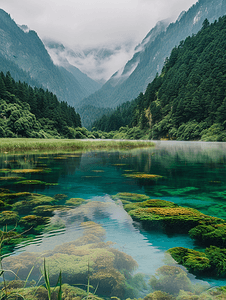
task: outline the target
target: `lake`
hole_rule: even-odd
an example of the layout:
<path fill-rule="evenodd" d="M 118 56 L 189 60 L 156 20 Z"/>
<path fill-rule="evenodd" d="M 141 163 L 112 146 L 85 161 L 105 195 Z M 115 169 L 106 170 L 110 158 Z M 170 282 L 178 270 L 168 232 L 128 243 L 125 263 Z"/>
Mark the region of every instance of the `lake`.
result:
<path fill-rule="evenodd" d="M 21 241 L 11 250 L 6 250 L 12 254 L 4 259 L 8 267 L 14 268 L 16 273 L 15 262 L 20 262 L 20 277 L 26 278 L 29 267 L 37 263 L 37 257 L 46 257 L 50 270 L 54 269 L 52 279 L 54 282 L 59 271 L 56 267 L 65 269 L 64 282 L 71 284 L 81 284 L 87 281 L 87 272 L 93 272 L 93 283 L 98 282 L 97 277 L 101 270 L 108 267 L 115 271 L 114 284 L 118 285 L 116 277 L 120 280 L 119 268 L 115 264 L 122 264 L 126 261 L 124 275 L 130 288 L 125 294 L 131 297 L 133 288 L 137 297 L 142 297 L 151 291 L 147 282 L 159 267 L 173 263 L 164 252 L 170 248 L 179 246 L 198 250 L 202 250 L 187 234 L 169 235 L 159 232 L 151 232 L 143 229 L 141 225 L 133 220 L 124 209 L 122 203 L 113 196 L 119 193 L 133 193 L 146 195 L 153 199 L 159 199 L 171 201 L 182 206 L 195 208 L 204 214 L 225 219 L 226 215 L 226 143 L 220 143 L 156 141 L 156 148 L 140 149 L 125 151 L 97 151 L 81 153 L 35 154 L 14 155 L 2 154 L 0 158 L 1 179 L 0 184 L 1 189 L 9 189 L 11 193 L 28 192 L 32 201 L 39 201 L 36 194 L 46 196 L 45 202 L 37 202 L 37 206 L 45 205 L 46 213 L 38 213 L 34 206 L 26 206 L 29 201 L 22 203 L 23 198 L 9 202 L 9 206 L 4 210 L 18 212 L 17 220 L 28 215 L 39 215 L 46 219 L 36 221 L 35 229 L 27 233 L 28 239 Z M 164 176 L 161 180 L 148 183 L 125 175 L 136 173 L 153 174 Z M 226 285 L 226 281 L 209 278 L 196 278 L 192 274 L 188 274 L 190 281 L 214 286 Z M 66 264 L 73 265 L 74 261 L 79 267 L 75 272 L 66 268 Z M 142 278 L 140 285 L 135 285 L 132 277 L 136 274 Z M 100 286 L 100 295 L 109 296 L 104 288 Z M 24 230 L 23 223 L 18 222 L 18 232 Z M 29 277 L 37 281 L 38 271 Z M 113 296 L 120 287 L 111 287 Z M 47 205 L 57 206 L 49 212 Z M 11 221 L 8 230 L 13 228 L 15 224 Z M 120 257 L 121 261 L 116 262 L 115 257 Z M 6 245 L 6 249 L 12 249 L 10 245 Z M 40 269 L 40 261 L 36 267 Z M 91 269 L 87 271 L 87 263 Z M 62 267 L 60 260 L 65 262 Z M 17 200 L 22 207 L 17 204 Z"/>

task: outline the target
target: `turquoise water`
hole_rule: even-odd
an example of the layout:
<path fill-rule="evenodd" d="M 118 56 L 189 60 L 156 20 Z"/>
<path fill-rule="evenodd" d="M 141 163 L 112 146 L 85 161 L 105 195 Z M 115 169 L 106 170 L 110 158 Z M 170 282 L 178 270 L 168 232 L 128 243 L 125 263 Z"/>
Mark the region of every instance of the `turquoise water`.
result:
<path fill-rule="evenodd" d="M 16 187 L 11 183 L 2 182 L 0 186 L 18 191 L 27 191 L 52 196 L 59 194 L 64 194 L 71 198 L 82 198 L 90 201 L 91 205 L 85 205 L 62 212 L 56 212 L 52 219 L 56 218 L 65 224 L 65 228 L 40 235 L 31 243 L 23 243 L 16 246 L 13 255 L 17 255 L 26 252 L 40 252 L 52 250 L 57 246 L 67 242 L 72 242 L 82 236 L 80 224 L 85 221 L 92 221 L 102 226 L 106 231 L 105 241 L 113 241 L 113 247 L 129 255 L 139 264 L 135 272 L 141 272 L 147 275 L 153 275 L 158 268 L 166 263 L 165 251 L 170 248 L 178 246 L 199 249 L 187 235 L 168 236 L 162 233 L 149 232 L 142 229 L 140 225 L 133 222 L 129 215 L 125 212 L 122 206 L 114 201 L 111 196 L 121 192 L 127 192 L 145 194 L 154 199 L 162 199 L 172 201 L 178 204 L 195 208 L 206 214 L 226 219 L 226 145 L 222 143 L 180 142 L 157 142 L 155 148 L 135 150 L 128 152 L 96 152 L 68 154 L 56 154 L 12 156 L 3 155 L 0 164 L 0 168 L 16 169 L 21 168 L 34 168 L 38 166 L 43 166 L 52 170 L 50 173 L 25 174 L 26 179 L 38 180 L 59 184 L 52 186 L 20 186 Z M 165 177 L 153 184 L 122 176 L 133 172 L 142 172 L 149 174 L 161 175 Z M 204 282 L 208 282 L 212 285 L 226 285 L 224 280 L 205 279 Z"/>

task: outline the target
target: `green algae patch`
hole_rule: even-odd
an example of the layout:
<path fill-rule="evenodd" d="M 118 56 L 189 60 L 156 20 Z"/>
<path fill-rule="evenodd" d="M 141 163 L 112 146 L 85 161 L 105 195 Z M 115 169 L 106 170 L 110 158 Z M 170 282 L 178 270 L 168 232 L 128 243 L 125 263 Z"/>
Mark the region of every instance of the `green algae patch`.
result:
<path fill-rule="evenodd" d="M 193 187 L 187 187 L 183 188 L 175 189 L 169 188 L 161 189 L 161 192 L 165 192 L 171 196 L 178 196 L 185 195 L 189 193 L 196 192 L 200 189 L 199 188 Z"/>
<path fill-rule="evenodd" d="M 178 247 L 172 248 L 166 251 L 174 258 L 174 260 L 182 265 L 190 272 L 196 275 L 209 276 L 217 278 L 219 277 L 226 278 L 226 266 L 224 262 L 226 261 L 226 249 L 222 249 L 214 246 L 210 246 L 209 248 L 206 248 L 205 252 L 202 252 L 182 247 Z"/>
<path fill-rule="evenodd" d="M 47 217 L 38 216 L 34 215 L 28 215 L 26 216 L 21 218 L 19 222 L 19 224 L 27 229 L 30 228 L 34 228 L 38 226 L 39 225 L 43 225 L 48 223 L 50 219 Z"/>
<path fill-rule="evenodd" d="M 88 203 L 87 202 L 87 200 L 80 198 L 72 198 L 68 200 L 65 202 L 66 205 L 71 206 L 77 207 L 81 205 L 82 204 Z"/>
<path fill-rule="evenodd" d="M 18 177 L 12 176 L 8 176 L 6 177 L 0 177 L 0 181 L 10 181 L 23 180 L 27 178 L 23 177 Z"/>
<path fill-rule="evenodd" d="M 16 185 L 37 185 L 50 186 L 54 186 L 59 184 L 57 183 L 47 183 L 42 181 L 36 180 L 24 180 L 14 183 Z"/>
<path fill-rule="evenodd" d="M 0 225 L 16 225 L 19 219 L 19 216 L 17 212 L 11 211 L 2 211 L 0 214 Z"/>
<path fill-rule="evenodd" d="M 54 198 L 44 195 L 33 193 L 28 193 L 28 194 L 24 200 L 18 201 L 12 205 L 14 211 L 16 211 L 20 213 L 28 213 L 34 208 L 37 206 L 49 205 L 53 205 L 57 203 L 59 201 Z"/>
<path fill-rule="evenodd" d="M 40 173 L 47 173 L 51 172 L 51 169 L 47 168 L 38 168 L 36 169 L 14 169 L 9 171 L 12 173 L 21 174 L 25 174 Z"/>
<path fill-rule="evenodd" d="M 68 196 L 64 194 L 56 194 L 55 196 L 54 194 L 54 199 L 58 201 L 64 200 L 68 198 Z"/>
<path fill-rule="evenodd" d="M 127 212 L 131 210 L 136 209 L 142 207 L 140 208 L 157 207 L 169 207 L 173 208 L 174 207 L 178 207 L 178 205 L 172 202 L 164 200 L 156 199 L 151 199 L 143 202 L 133 203 L 128 204 L 124 204 L 124 208 Z"/>
<path fill-rule="evenodd" d="M 53 212 L 56 211 L 65 211 L 69 209 L 69 208 L 66 207 L 62 205 L 58 205 L 58 206 L 56 205 L 54 206 L 50 205 L 40 205 L 42 206 L 38 206 L 33 209 L 32 212 L 33 213 L 37 215 L 44 216 L 49 216 L 53 215 Z"/>
<path fill-rule="evenodd" d="M 200 225 L 199 225 L 191 229 L 189 232 L 190 237 L 195 240 L 199 243 L 208 246 L 212 245 L 220 247 L 226 247 L 226 222 L 222 224 Z"/>
<path fill-rule="evenodd" d="M 165 231 L 169 233 L 187 233 L 191 229 L 198 225 L 206 225 L 210 224 L 223 223 L 224 220 L 217 218 L 205 215 L 201 213 L 196 209 L 181 207 L 150 207 L 148 208 L 142 208 L 134 209 L 129 211 L 129 215 L 136 221 L 140 221 L 146 229 L 157 229 Z"/>
<path fill-rule="evenodd" d="M 8 169 L 0 169 L 0 174 L 3 173 L 8 173 L 12 170 Z"/>
<path fill-rule="evenodd" d="M 164 177 L 160 175 L 150 174 L 136 173 L 132 173 L 134 174 L 123 174 L 124 177 L 136 179 L 141 179 L 146 180 L 155 181 L 159 179 L 164 178 Z"/>
<path fill-rule="evenodd" d="M 127 201 L 127 203 L 132 202 L 142 202 L 150 199 L 150 197 L 145 195 L 146 194 L 140 194 L 124 192 L 120 192 L 122 193 L 117 193 L 117 194 L 112 196 L 113 199 L 116 200 Z"/>

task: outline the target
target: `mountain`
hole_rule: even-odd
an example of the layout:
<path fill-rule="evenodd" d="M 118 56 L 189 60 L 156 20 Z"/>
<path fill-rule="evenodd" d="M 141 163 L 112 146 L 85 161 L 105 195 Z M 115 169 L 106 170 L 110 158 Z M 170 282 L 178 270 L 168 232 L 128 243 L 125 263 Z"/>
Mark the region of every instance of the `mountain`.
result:
<path fill-rule="evenodd" d="M 85 87 L 87 92 L 90 94 L 94 93 L 96 91 L 101 88 L 102 84 L 99 83 L 95 81 L 82 72 L 69 61 L 72 58 L 77 58 L 77 57 L 85 59 L 85 55 L 82 50 L 79 49 L 76 53 L 72 50 L 67 48 L 62 44 L 57 43 L 46 39 L 46 40 L 43 41 L 46 48 L 51 57 L 55 63 L 57 65 L 63 67 L 67 70 L 73 74 L 76 79 L 81 85 L 81 86 Z"/>
<path fill-rule="evenodd" d="M 156 76 L 153 81 L 149 83 L 144 95 L 142 92 L 135 100 L 120 105 L 111 115 L 103 117 L 94 123 L 95 128 L 101 130 L 119 130 L 118 139 L 123 136 L 129 138 L 149 138 L 158 139 L 165 138 L 170 139 L 187 140 L 226 141 L 226 38 L 226 16 L 224 16 L 210 25 L 209 21 L 205 18 L 202 28 L 196 35 L 188 36 L 185 40 L 180 42 L 178 47 L 173 48 L 170 56 L 166 61 L 162 70 L 161 74 Z M 130 127 L 119 128 L 126 125 Z"/>
<path fill-rule="evenodd" d="M 71 71 L 64 69 L 66 68 L 55 66 L 43 43 L 40 39 L 35 31 L 30 30 L 24 25 L 19 27 L 4 10 L 0 9 L 0 36 L 1 40 L 0 49 L 0 56 L 6 65 L 8 60 L 8 71 L 15 73 L 15 65 L 19 69 L 24 71 L 29 77 L 41 86 L 49 90 L 58 96 L 59 100 L 66 102 L 73 106 L 77 104 L 81 99 L 87 96 L 92 92 L 96 89 L 90 89 L 89 85 L 92 80 L 87 78 L 87 83 L 84 79 L 86 75 L 79 73 L 79 69 L 75 71 L 73 67 Z M 81 81 L 77 79 L 80 75 Z M 76 76 L 72 75 L 76 73 Z"/>
<path fill-rule="evenodd" d="M 182 12 L 177 21 L 166 26 L 166 22 L 161 22 L 156 25 L 147 36 L 138 48 L 132 59 L 128 62 L 122 70 L 116 73 L 105 83 L 101 89 L 83 100 L 79 105 L 82 106 L 90 105 L 98 107 L 109 107 L 114 108 L 126 101 L 130 101 L 138 96 L 140 92 L 144 92 L 148 83 L 154 79 L 157 72 L 161 72 L 165 59 L 169 56 L 172 49 L 188 36 L 196 33 L 201 29 L 203 21 L 207 18 L 211 22 L 226 14 L 226 0 L 200 0 L 186 12 Z M 81 116 L 84 126 L 88 120 L 84 120 L 82 114 Z M 148 37 L 153 35 L 153 37 L 148 41 Z"/>

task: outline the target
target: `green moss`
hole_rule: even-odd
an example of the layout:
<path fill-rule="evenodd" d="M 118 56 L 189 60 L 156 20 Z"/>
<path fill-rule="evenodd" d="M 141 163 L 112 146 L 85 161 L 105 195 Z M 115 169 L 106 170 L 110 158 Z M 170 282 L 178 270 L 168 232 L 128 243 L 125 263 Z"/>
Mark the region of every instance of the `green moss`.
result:
<path fill-rule="evenodd" d="M 20 220 L 19 224 L 27 229 L 30 228 L 34 228 L 38 226 L 39 225 L 43 225 L 48 223 L 49 222 L 49 218 L 47 217 L 38 216 L 34 215 L 27 215 L 29 216 L 22 217 Z"/>
<path fill-rule="evenodd" d="M 85 200 L 81 198 L 72 198 L 68 200 L 65 202 L 65 204 L 70 206 L 74 206 L 76 207 L 81 205 L 82 204 L 87 203 L 87 200 Z"/>
<path fill-rule="evenodd" d="M 194 239 L 198 242 L 205 245 L 206 246 L 214 245 L 220 247 L 226 247 L 226 222 L 222 224 L 200 225 L 195 227 L 196 228 L 192 228 L 189 232 L 190 237 Z"/>
<path fill-rule="evenodd" d="M 140 207 L 142 208 L 155 207 L 178 207 L 178 205 L 172 202 L 163 200 L 154 199 L 150 199 L 140 203 L 136 203 L 126 204 L 125 203 L 124 208 L 127 212 L 133 209 L 136 209 Z"/>
<path fill-rule="evenodd" d="M 51 172 L 51 169 L 47 168 L 39 168 L 37 169 L 18 169 L 10 170 L 10 172 L 18 174 L 24 174 L 39 173 L 47 173 Z"/>
<path fill-rule="evenodd" d="M 68 208 L 64 206 L 61 206 L 57 205 L 59 206 L 54 205 L 56 206 L 48 205 L 43 205 L 35 207 L 32 211 L 32 213 L 43 216 L 49 216 L 53 215 L 53 212 L 57 210 L 64 211 L 68 210 Z"/>
<path fill-rule="evenodd" d="M 181 247 L 174 247 L 176 248 L 172 248 L 167 251 L 175 260 L 177 262 L 187 268 L 188 271 L 192 273 L 197 275 L 202 274 L 204 274 L 210 270 L 211 268 L 210 260 L 206 257 L 205 253 L 185 248 Z"/>
<path fill-rule="evenodd" d="M 13 210 L 17 211 L 21 213 L 29 213 L 34 207 L 42 205 L 53 205 L 59 201 L 51 197 L 39 194 L 33 193 L 27 193 L 25 199 L 26 200 L 19 201 L 13 204 Z"/>
<path fill-rule="evenodd" d="M 8 211 L 2 211 L 0 214 L 0 225 L 8 225 L 13 224 L 11 225 L 16 225 L 19 219 L 19 217 L 17 213 L 18 212 Z"/>
<path fill-rule="evenodd" d="M 24 181 L 20 181 L 13 184 L 20 185 L 45 185 L 47 186 L 58 185 L 58 183 L 47 183 L 42 181 L 36 180 L 22 180 Z"/>
<path fill-rule="evenodd" d="M 188 271 L 196 275 L 208 276 L 215 277 L 221 277 L 226 278 L 226 249 L 222 249 L 214 246 L 210 246 L 209 248 L 206 248 L 205 253 L 185 248 L 181 247 L 172 248 L 167 251 L 176 261 L 186 267 Z"/>
<path fill-rule="evenodd" d="M 56 194 L 55 196 L 54 194 L 54 199 L 56 199 L 58 201 L 64 200 L 68 198 L 68 196 L 64 194 Z"/>
<path fill-rule="evenodd" d="M 32 195 L 31 193 L 27 192 L 21 192 L 15 193 L 8 191 L 10 190 L 6 190 L 4 191 L 0 191 L 0 200 L 4 202 L 5 203 L 10 204 L 15 202 L 26 198 Z"/>
<path fill-rule="evenodd" d="M 146 181 L 147 182 L 156 182 L 158 180 L 163 178 L 163 176 L 152 174 L 136 173 L 132 173 L 134 174 L 123 174 L 124 177 L 136 179 L 141 180 L 144 182 Z"/>
<path fill-rule="evenodd" d="M 153 293 L 151 293 L 144 297 L 144 300 L 174 300 L 177 299 L 173 296 L 167 293 L 160 291 L 156 291 Z"/>
<path fill-rule="evenodd" d="M 111 197 L 116 200 L 118 200 L 132 202 L 142 202 L 150 199 L 150 197 L 149 197 L 144 194 L 139 194 L 126 192 L 122 192 L 117 194 Z"/>
<path fill-rule="evenodd" d="M 155 276 L 151 276 L 149 283 L 151 285 L 152 289 L 156 291 L 160 291 L 171 294 L 172 295 L 176 295 L 178 294 L 180 290 L 190 291 L 192 292 L 193 290 L 191 282 L 189 278 L 187 277 L 187 273 L 179 267 L 169 266 L 163 266 L 158 269 L 157 268 L 156 274 Z"/>
<path fill-rule="evenodd" d="M 177 206 L 179 207 L 157 207 L 141 208 L 130 210 L 129 213 L 134 220 L 142 222 L 143 226 L 147 229 L 159 229 L 167 232 L 182 233 L 187 233 L 190 229 L 196 227 L 194 226 L 205 224 L 205 225 L 217 223 L 223 223 L 224 220 L 208 216 L 201 213 L 197 210 L 190 208 L 186 208 Z"/>
<path fill-rule="evenodd" d="M 12 176 L 8 176 L 6 177 L 0 177 L 0 181 L 10 181 L 23 180 L 26 178 L 24 177 L 20 177 Z"/>

